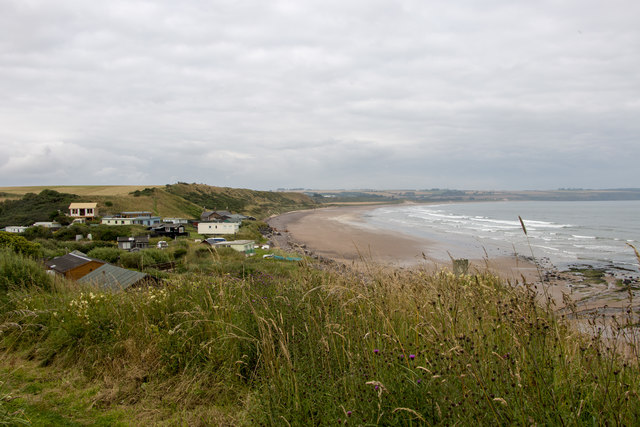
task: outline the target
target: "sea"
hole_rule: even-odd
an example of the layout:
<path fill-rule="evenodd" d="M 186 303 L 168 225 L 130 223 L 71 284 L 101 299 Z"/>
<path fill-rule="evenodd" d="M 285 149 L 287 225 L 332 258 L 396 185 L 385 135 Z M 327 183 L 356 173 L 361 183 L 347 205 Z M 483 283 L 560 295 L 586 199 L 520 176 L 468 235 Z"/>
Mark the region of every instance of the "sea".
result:
<path fill-rule="evenodd" d="M 485 202 L 385 206 L 368 212 L 363 219 L 371 226 L 427 239 L 442 243 L 427 246 L 426 255 L 439 260 L 449 260 L 450 257 L 476 259 L 515 255 L 543 261 L 562 271 L 575 267 L 603 268 L 615 274 L 623 273 L 631 277 L 640 277 L 639 263 L 631 244 L 640 251 L 640 201 L 497 201 Z"/>

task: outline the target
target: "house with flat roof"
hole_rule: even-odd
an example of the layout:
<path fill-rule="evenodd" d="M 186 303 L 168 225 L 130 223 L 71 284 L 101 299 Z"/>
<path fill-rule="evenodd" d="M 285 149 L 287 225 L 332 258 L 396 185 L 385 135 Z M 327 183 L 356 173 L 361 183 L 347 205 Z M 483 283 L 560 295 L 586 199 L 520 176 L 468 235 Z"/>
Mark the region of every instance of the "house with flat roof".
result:
<path fill-rule="evenodd" d="M 234 234 L 238 232 L 240 227 L 239 223 L 208 222 L 207 222 L 199 222 L 198 225 L 198 233 L 205 235 L 215 235 L 222 234 L 226 235 L 230 234 Z"/>
<path fill-rule="evenodd" d="M 143 249 L 147 249 L 149 245 L 149 236 L 137 236 L 135 237 L 117 237 L 118 248 L 122 250 L 135 251 Z"/>
<path fill-rule="evenodd" d="M 4 229 L 5 232 L 14 233 L 22 233 L 29 227 L 25 226 L 6 226 Z"/>
<path fill-rule="evenodd" d="M 161 223 L 161 217 L 157 216 L 152 216 L 152 213 L 147 211 L 139 211 L 135 212 L 124 212 L 111 216 L 103 217 L 100 224 L 111 225 L 141 225 L 149 227 L 150 226 Z"/>
<path fill-rule="evenodd" d="M 69 216 L 75 218 L 94 218 L 97 214 L 97 203 L 71 203 L 69 206 Z"/>
<path fill-rule="evenodd" d="M 41 222 L 35 222 L 31 227 L 35 227 L 39 226 L 53 230 L 56 230 L 62 228 L 62 226 L 59 222 L 55 221 L 45 221 Z"/>
<path fill-rule="evenodd" d="M 188 224 L 189 222 L 189 220 L 185 218 L 165 218 L 161 221 L 164 223 L 179 224 Z"/>
<path fill-rule="evenodd" d="M 180 236 L 187 236 L 188 234 L 185 228 L 185 224 L 179 223 L 171 223 L 164 222 L 152 226 L 148 228 L 152 233 L 153 236 L 162 236 L 166 237 L 173 238 Z"/>
<path fill-rule="evenodd" d="M 248 255 L 255 253 L 255 241 L 251 240 L 236 240 L 234 241 L 224 241 L 215 243 L 214 247 L 229 247 L 236 251 L 244 253 Z"/>

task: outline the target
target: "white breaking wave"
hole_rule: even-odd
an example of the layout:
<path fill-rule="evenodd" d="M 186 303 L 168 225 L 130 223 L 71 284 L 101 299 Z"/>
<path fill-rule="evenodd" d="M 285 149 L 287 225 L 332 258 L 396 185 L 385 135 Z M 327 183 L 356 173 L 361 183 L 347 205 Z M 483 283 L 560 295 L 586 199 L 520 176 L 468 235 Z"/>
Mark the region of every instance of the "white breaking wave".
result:
<path fill-rule="evenodd" d="M 584 259 L 591 261 L 611 262 L 622 265 L 637 264 L 633 251 L 626 243 L 636 244 L 640 239 L 640 225 L 639 221 L 640 201 L 611 202 L 488 202 L 460 204 L 398 206 L 375 209 L 366 219 L 376 226 L 447 242 L 453 251 L 458 250 L 471 257 L 467 252 L 480 251 L 476 257 L 483 258 L 485 249 L 489 254 L 503 254 L 507 251 L 528 254 L 530 243 L 536 257 L 548 257 L 554 262 L 560 263 Z M 523 232 L 518 216 L 522 217 L 528 234 Z"/>

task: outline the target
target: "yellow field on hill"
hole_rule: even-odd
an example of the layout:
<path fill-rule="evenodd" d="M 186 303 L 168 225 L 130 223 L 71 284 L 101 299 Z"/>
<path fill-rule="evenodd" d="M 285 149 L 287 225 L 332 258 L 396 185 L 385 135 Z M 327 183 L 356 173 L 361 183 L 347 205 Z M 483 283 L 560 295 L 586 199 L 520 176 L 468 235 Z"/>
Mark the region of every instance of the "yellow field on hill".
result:
<path fill-rule="evenodd" d="M 76 194 L 80 196 L 118 196 L 127 195 L 136 190 L 142 190 L 146 188 L 155 188 L 164 187 L 164 185 L 79 185 L 53 185 L 51 186 L 27 186 L 5 187 L 0 187 L 0 192 L 12 194 L 19 196 L 29 193 L 39 193 L 43 190 L 48 189 L 63 193 Z"/>

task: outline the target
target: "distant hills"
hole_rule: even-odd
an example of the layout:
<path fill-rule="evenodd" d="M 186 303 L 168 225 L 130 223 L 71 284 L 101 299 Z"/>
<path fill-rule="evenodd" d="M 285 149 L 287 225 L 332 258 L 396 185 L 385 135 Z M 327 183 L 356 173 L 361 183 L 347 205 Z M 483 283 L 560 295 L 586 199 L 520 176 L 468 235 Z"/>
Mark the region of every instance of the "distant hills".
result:
<path fill-rule="evenodd" d="M 265 191 L 213 186 L 202 184 L 180 182 L 175 184 L 148 186 L 54 186 L 0 187 L 0 228 L 9 225 L 30 225 L 37 221 L 48 221 L 58 213 L 66 214 L 70 202 L 97 202 L 100 217 L 127 211 L 148 211 L 163 217 L 181 217 L 197 219 L 204 210 L 226 210 L 251 216 L 261 219 L 292 210 L 307 209 L 321 206 L 375 203 L 399 203 L 405 201 L 420 203 L 490 201 L 506 200 L 569 201 L 640 200 L 640 189 L 634 188 L 596 190 L 582 189 L 565 189 L 545 191 L 486 191 L 439 189 L 409 190 L 310 190 L 299 188 L 289 190 Z"/>
<path fill-rule="evenodd" d="M 409 201 L 420 203 L 447 202 L 496 201 L 502 200 L 519 201 L 594 201 L 617 200 L 640 200 L 640 189 L 633 188 L 596 190 L 584 189 L 539 190 L 517 191 L 488 191 L 441 189 L 434 188 L 421 190 L 303 190 L 296 189 L 291 191 L 299 191 L 310 196 L 319 203 L 345 204 L 370 202 L 375 203 L 383 203 Z"/>

